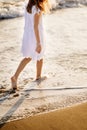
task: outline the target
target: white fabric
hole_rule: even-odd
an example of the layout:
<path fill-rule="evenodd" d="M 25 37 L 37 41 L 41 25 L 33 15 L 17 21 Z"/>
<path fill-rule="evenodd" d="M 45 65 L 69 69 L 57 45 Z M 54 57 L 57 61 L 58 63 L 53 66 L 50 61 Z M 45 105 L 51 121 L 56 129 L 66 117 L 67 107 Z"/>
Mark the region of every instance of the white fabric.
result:
<path fill-rule="evenodd" d="M 37 43 L 35 34 L 34 29 L 34 16 L 35 14 L 40 12 L 40 9 L 37 9 L 36 6 L 33 6 L 32 9 L 32 13 L 28 13 L 25 9 L 25 22 L 24 31 L 22 45 L 22 52 L 24 57 L 28 58 L 29 57 L 33 59 L 31 60 L 39 60 L 43 58 L 45 48 L 44 41 L 44 32 L 43 28 L 42 15 L 39 21 L 39 25 L 38 27 L 39 31 L 40 41 L 42 47 L 42 51 L 39 53 L 36 52 L 36 41 Z"/>

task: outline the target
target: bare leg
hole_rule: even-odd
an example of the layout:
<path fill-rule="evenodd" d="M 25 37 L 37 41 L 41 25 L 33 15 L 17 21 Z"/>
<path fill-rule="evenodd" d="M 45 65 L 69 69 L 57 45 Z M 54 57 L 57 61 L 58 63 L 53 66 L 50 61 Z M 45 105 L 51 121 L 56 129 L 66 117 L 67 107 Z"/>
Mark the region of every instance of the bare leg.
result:
<path fill-rule="evenodd" d="M 17 88 L 17 80 L 19 75 L 24 68 L 31 60 L 31 58 L 24 58 L 20 63 L 15 73 L 12 77 L 11 79 L 12 85 L 13 88 Z"/>
<path fill-rule="evenodd" d="M 38 60 L 36 65 L 37 71 L 36 80 L 41 78 L 41 75 L 43 63 L 43 59 L 42 58 L 39 62 Z"/>

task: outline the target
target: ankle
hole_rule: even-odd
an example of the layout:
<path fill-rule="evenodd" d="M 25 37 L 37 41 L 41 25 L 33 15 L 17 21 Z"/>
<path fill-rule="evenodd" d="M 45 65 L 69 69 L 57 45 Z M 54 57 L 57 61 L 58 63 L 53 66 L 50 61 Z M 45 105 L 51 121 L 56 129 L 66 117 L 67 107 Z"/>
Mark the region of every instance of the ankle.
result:
<path fill-rule="evenodd" d="M 15 75 L 11 77 L 11 79 L 17 81 L 17 77 Z"/>
<path fill-rule="evenodd" d="M 37 80 L 41 78 L 41 76 L 37 76 L 36 79 Z"/>

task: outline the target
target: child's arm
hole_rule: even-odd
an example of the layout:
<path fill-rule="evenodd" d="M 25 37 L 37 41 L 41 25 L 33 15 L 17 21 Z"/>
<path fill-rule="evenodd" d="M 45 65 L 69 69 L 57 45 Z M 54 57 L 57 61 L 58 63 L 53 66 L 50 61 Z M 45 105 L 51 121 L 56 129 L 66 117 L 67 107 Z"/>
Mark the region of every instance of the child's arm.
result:
<path fill-rule="evenodd" d="M 41 15 L 41 11 L 40 13 L 36 13 L 34 17 L 34 29 L 37 43 L 35 44 L 37 44 L 36 46 L 36 50 L 39 54 L 41 51 L 41 46 L 40 39 L 38 26 L 39 24 L 39 20 L 42 14 Z"/>

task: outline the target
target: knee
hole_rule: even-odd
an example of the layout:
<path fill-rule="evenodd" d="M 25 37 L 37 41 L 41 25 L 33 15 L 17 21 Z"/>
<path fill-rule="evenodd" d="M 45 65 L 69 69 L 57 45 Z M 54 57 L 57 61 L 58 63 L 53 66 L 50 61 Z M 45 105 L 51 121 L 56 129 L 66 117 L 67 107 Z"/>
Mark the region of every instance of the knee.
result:
<path fill-rule="evenodd" d="M 39 59 L 41 60 L 37 60 L 37 64 L 38 63 L 42 62 L 43 64 L 43 59 Z"/>
<path fill-rule="evenodd" d="M 27 62 L 31 61 L 31 58 L 24 58 L 25 62 L 29 63 Z"/>

